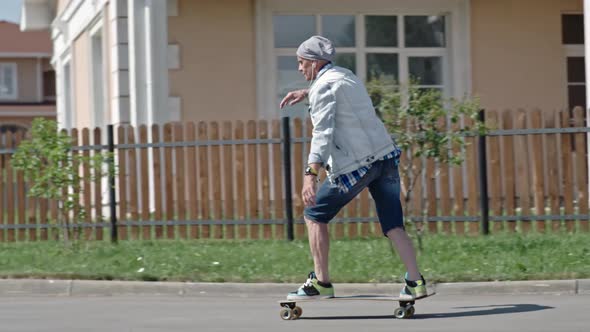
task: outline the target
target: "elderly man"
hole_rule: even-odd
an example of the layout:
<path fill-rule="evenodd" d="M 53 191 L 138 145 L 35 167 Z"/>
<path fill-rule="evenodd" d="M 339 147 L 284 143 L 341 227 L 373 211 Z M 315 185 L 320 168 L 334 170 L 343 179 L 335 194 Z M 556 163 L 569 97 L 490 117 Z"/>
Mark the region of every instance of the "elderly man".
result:
<path fill-rule="evenodd" d="M 308 96 L 313 130 L 311 145 L 302 192 L 305 207 L 304 217 L 308 231 L 315 272 L 310 273 L 306 282 L 296 291 L 288 294 L 287 300 L 334 297 L 334 288 L 330 281 L 328 266 L 329 246 L 328 223 L 341 209 L 364 189 L 368 187 L 376 205 L 377 213 L 384 235 L 392 241 L 406 268 L 405 286 L 400 293 L 400 297 L 410 300 L 426 296 L 426 283 L 418 269 L 414 247 L 403 226 L 403 215 L 400 197 L 400 180 L 397 166 L 401 152 L 378 117 L 363 83 L 351 71 L 331 64 L 336 52 L 329 39 L 319 36 L 313 36 L 301 44 L 297 50 L 298 70 L 310 84 L 309 89 L 290 92 L 280 103 L 280 108 L 296 104 Z M 324 166 L 329 177 L 316 189 L 318 171 Z"/>

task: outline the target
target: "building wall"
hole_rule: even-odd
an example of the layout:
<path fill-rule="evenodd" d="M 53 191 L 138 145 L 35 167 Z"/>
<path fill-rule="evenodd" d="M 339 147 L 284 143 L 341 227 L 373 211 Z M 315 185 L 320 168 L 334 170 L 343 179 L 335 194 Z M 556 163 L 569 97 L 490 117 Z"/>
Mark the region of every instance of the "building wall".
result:
<path fill-rule="evenodd" d="M 90 118 L 90 103 L 91 99 L 90 92 L 90 82 L 89 80 L 91 71 L 90 62 L 90 56 L 89 52 L 90 48 L 89 32 L 85 31 L 73 42 L 73 65 L 72 69 L 73 79 L 73 84 L 72 86 L 74 98 L 73 103 L 74 110 L 76 113 L 76 126 L 79 128 L 91 126 Z"/>
<path fill-rule="evenodd" d="M 566 61 L 561 36 L 561 14 L 567 12 L 582 12 L 583 0 L 471 0 L 471 49 L 473 93 L 480 96 L 483 107 L 490 109 L 540 108 L 546 110 L 560 109 L 567 107 Z"/>
<path fill-rule="evenodd" d="M 256 93 L 254 11 L 254 0 L 178 0 L 178 16 L 169 17 L 169 43 L 180 45 L 180 69 L 169 71 L 170 87 L 170 95 L 181 99 L 181 121 L 247 119 L 256 119 Z"/>
<path fill-rule="evenodd" d="M 55 114 L 56 110 L 55 105 L 0 105 L 0 125 L 18 124 L 29 128 L 34 118 L 39 117 L 55 120 Z"/>
<path fill-rule="evenodd" d="M 56 9 L 56 13 L 59 17 L 59 14 L 63 12 L 67 6 L 67 5 L 71 0 L 58 0 L 57 3 Z"/>

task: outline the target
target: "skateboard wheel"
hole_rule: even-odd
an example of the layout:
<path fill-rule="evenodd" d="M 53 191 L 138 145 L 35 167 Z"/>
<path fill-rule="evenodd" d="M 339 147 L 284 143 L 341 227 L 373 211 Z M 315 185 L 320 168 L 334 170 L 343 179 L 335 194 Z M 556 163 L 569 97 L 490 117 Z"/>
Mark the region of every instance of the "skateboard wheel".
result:
<path fill-rule="evenodd" d="M 410 307 L 406 309 L 406 318 L 409 318 L 413 316 L 415 312 L 415 308 L 412 306 L 410 306 Z"/>
<path fill-rule="evenodd" d="M 280 311 L 280 315 L 281 319 L 286 320 L 294 319 L 293 318 L 293 313 L 292 309 L 285 308 Z"/>
<path fill-rule="evenodd" d="M 401 307 L 395 309 L 394 314 L 395 317 L 399 319 L 402 319 L 407 317 L 407 313 L 405 308 Z"/>
<path fill-rule="evenodd" d="M 297 319 L 301 316 L 303 311 L 301 307 L 300 307 L 297 306 L 292 309 L 293 319 Z"/>

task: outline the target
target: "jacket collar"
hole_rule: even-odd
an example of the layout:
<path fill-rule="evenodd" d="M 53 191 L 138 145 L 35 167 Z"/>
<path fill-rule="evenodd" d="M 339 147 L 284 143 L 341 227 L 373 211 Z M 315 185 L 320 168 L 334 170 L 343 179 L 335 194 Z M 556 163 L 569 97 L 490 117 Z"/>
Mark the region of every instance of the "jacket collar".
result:
<path fill-rule="evenodd" d="M 334 67 L 334 65 L 330 62 L 331 63 L 326 63 L 320 70 L 316 76 L 315 79 L 310 82 L 309 88 L 311 88 L 320 77 L 326 72 L 330 69 Z"/>

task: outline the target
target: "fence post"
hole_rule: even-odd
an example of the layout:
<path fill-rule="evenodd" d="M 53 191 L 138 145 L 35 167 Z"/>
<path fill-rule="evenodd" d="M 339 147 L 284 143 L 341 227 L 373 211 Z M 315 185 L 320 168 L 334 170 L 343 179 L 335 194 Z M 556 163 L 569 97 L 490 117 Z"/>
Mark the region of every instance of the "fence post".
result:
<path fill-rule="evenodd" d="M 290 147 L 291 143 L 290 134 L 290 117 L 287 116 L 282 118 L 283 140 L 283 160 L 285 192 L 285 208 L 287 235 L 287 239 L 290 241 L 294 240 L 293 213 L 292 194 L 291 171 L 291 154 Z"/>
<path fill-rule="evenodd" d="M 487 171 L 486 135 L 479 135 L 478 140 L 478 146 L 479 154 L 478 152 L 479 170 L 480 196 L 481 216 L 481 230 L 482 234 L 487 235 L 489 234 L 489 205 L 488 194 Z M 478 116 L 479 121 L 484 122 L 485 120 L 485 115 L 484 110 L 480 110 Z"/>
<path fill-rule="evenodd" d="M 116 208 L 116 193 L 115 180 L 114 167 L 114 127 L 111 123 L 107 128 L 109 158 L 108 156 L 109 178 L 109 202 L 110 206 L 111 226 L 111 243 L 118 243 L 117 221 Z"/>

